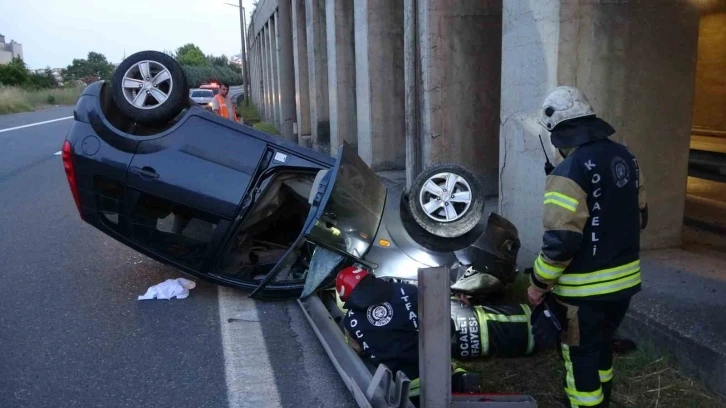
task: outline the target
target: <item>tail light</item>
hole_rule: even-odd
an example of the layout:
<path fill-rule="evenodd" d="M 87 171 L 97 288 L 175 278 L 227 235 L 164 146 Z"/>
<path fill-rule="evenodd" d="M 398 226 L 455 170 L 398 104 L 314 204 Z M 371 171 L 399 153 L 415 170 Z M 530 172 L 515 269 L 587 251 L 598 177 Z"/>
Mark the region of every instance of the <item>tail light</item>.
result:
<path fill-rule="evenodd" d="M 72 194 L 76 205 L 80 215 L 82 216 L 79 197 L 75 171 L 71 155 L 72 148 L 70 143 L 67 139 L 63 144 L 62 153 L 62 158 L 63 164 L 69 185 Z"/>

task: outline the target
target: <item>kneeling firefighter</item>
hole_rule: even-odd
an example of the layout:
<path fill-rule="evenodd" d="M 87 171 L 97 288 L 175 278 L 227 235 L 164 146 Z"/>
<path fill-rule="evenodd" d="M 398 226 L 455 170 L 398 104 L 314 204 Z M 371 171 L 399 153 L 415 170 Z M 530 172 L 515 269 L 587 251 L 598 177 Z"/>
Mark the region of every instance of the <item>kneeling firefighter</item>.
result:
<path fill-rule="evenodd" d="M 544 232 L 542 249 L 534 264 L 528 295 L 532 305 L 541 303 L 546 294 L 553 297 L 565 309 L 561 342 L 561 349 L 566 368 L 565 391 L 572 407 L 609 407 L 613 375 L 610 341 L 627 312 L 631 298 L 641 289 L 640 248 L 640 231 L 646 227 L 648 216 L 643 176 L 635 156 L 623 145 L 608 138 L 616 132 L 609 124 L 597 117 L 585 95 L 579 89 L 564 86 L 557 88 L 546 97 L 540 112 L 539 123 L 551 133 L 551 142 L 565 159 L 554 168 L 546 165 L 547 178 L 545 187 L 543 216 Z"/>
<path fill-rule="evenodd" d="M 417 403 L 419 393 L 418 308 L 418 291 L 417 286 L 378 279 L 364 269 L 352 266 L 340 271 L 336 278 L 336 289 L 340 298 L 344 302 L 344 308 L 348 310 L 343 321 L 349 343 L 362 357 L 374 366 L 385 364 L 394 374 L 401 370 L 411 381 L 410 395 L 412 402 Z M 479 374 L 469 373 L 462 369 L 455 369 L 452 375 L 452 392 L 477 392 L 479 385 Z"/>

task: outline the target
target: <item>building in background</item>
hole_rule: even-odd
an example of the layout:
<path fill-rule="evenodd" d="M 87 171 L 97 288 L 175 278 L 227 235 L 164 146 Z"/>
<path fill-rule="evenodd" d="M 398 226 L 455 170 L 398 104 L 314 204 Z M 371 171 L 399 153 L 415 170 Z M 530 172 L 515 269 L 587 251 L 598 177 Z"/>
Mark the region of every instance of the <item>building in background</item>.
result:
<path fill-rule="evenodd" d="M 0 64 L 6 64 L 10 62 L 13 58 L 18 57 L 23 58 L 23 53 L 21 44 L 12 40 L 6 44 L 4 35 L 0 34 Z"/>

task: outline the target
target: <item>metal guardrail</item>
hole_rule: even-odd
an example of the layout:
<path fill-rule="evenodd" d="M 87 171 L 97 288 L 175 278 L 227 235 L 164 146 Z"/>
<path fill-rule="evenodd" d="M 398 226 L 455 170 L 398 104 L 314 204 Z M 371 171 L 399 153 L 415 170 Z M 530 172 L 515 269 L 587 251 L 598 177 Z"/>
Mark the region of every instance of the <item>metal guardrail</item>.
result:
<path fill-rule="evenodd" d="M 365 408 L 415 408 L 413 404 L 408 401 L 408 389 L 410 381 L 404 374 L 399 372 L 394 379 L 392 373 L 384 365 L 380 365 L 374 376 L 368 368 L 349 345 L 345 341 L 343 333 L 318 296 L 311 296 L 304 300 L 297 300 L 303 312 L 343 381 L 352 394 L 358 405 Z"/>

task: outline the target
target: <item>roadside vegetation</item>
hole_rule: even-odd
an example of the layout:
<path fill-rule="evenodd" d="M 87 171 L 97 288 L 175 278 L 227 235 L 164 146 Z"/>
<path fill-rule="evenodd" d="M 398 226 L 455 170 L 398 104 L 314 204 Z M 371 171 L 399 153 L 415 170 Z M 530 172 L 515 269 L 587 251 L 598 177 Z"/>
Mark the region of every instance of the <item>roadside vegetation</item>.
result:
<path fill-rule="evenodd" d="M 8 87 L 0 86 L 0 114 L 5 114 L 32 111 L 44 107 L 58 105 L 73 105 L 80 96 L 83 89 L 82 87 L 71 87 L 48 89 L 29 90 L 17 87 Z"/>
<path fill-rule="evenodd" d="M 639 345 L 639 350 L 624 354 L 616 354 L 614 362 L 614 383 L 612 408 L 726 408 L 726 401 L 708 390 L 703 384 L 680 373 L 674 361 L 667 358 L 657 358 L 653 352 Z M 493 358 L 457 363 L 468 370 L 482 373 L 482 389 L 486 392 L 519 393 L 532 395 L 537 401 L 540 408 L 562 408 L 567 406 L 563 404 L 564 393 L 563 389 L 564 365 L 556 350 L 542 350 L 532 356 L 516 358 Z M 522 274 L 512 287 L 508 296 L 518 302 L 526 302 L 527 277 Z"/>
<path fill-rule="evenodd" d="M 255 106 L 251 104 L 248 107 L 242 99 L 237 102 L 237 109 L 246 124 L 268 134 L 275 135 L 279 135 L 280 133 L 278 129 L 273 125 L 267 122 L 262 121 L 260 115 Z"/>
<path fill-rule="evenodd" d="M 14 58 L 10 63 L 0 66 L 0 114 L 4 114 L 30 111 L 47 106 L 74 104 L 80 95 L 83 87 L 76 83 L 71 82 L 63 86 L 59 84 L 52 71 L 48 68 L 42 73 L 29 70 L 21 58 Z"/>
<path fill-rule="evenodd" d="M 96 52 L 89 52 L 86 58 L 73 59 L 70 65 L 60 70 L 52 70 L 48 67 L 43 72 L 28 69 L 23 60 L 18 57 L 6 65 L 0 65 L 0 114 L 14 113 L 34 110 L 53 105 L 74 105 L 86 85 L 101 80 L 111 80 L 117 66 L 107 60 L 106 55 Z M 188 78 L 190 87 L 199 87 L 202 83 L 213 82 L 226 82 L 232 85 L 242 84 L 243 80 L 241 66 L 229 62 L 226 56 L 205 55 L 199 47 L 193 44 L 185 44 L 174 52 L 166 52 L 180 63 Z"/>
<path fill-rule="evenodd" d="M 174 53 L 166 52 L 170 55 L 175 58 L 182 66 L 189 82 L 190 87 L 195 88 L 204 83 L 211 82 L 225 82 L 231 85 L 239 85 L 243 83 L 243 79 L 241 66 L 230 63 L 228 58 L 224 55 L 219 56 L 205 55 L 199 47 L 191 43 L 179 47 Z"/>

